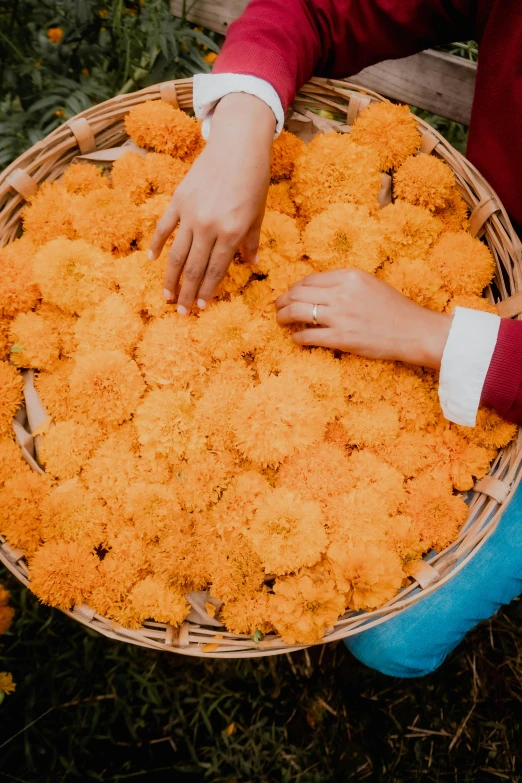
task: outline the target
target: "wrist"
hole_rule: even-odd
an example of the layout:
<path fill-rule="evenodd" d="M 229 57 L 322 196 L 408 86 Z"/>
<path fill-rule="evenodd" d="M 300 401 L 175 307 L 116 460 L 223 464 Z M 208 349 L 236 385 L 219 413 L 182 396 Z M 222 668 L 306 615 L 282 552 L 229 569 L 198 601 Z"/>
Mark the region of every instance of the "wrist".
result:
<path fill-rule="evenodd" d="M 270 148 L 273 140 L 276 126 L 276 119 L 272 110 L 264 101 L 257 97 L 246 93 L 229 93 L 219 101 L 214 111 L 208 144 L 225 137 L 230 141 L 246 135 L 255 137 L 256 143 L 261 144 Z"/>
<path fill-rule="evenodd" d="M 452 316 L 423 308 L 423 318 L 417 333 L 417 345 L 415 351 L 415 360 L 410 359 L 411 363 L 438 370 L 440 369 L 442 358 L 451 328 L 452 320 Z"/>

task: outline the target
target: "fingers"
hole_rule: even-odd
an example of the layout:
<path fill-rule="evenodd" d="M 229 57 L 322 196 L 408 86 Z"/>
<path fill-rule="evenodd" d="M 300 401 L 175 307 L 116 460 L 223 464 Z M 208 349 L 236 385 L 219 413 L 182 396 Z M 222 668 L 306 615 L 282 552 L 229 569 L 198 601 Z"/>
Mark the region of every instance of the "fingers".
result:
<path fill-rule="evenodd" d="M 313 273 L 303 278 L 298 285 L 328 288 L 338 285 L 341 281 L 346 270 L 332 270 L 327 272 L 317 273 Z"/>
<path fill-rule="evenodd" d="M 316 309 L 316 323 L 325 326 L 331 326 L 330 310 L 327 306 L 319 305 L 315 308 L 315 304 L 302 302 L 293 302 L 288 305 L 277 312 L 276 319 L 280 326 L 298 322 L 305 323 L 313 323 L 314 309 Z"/>
<path fill-rule="evenodd" d="M 179 213 L 176 206 L 171 202 L 162 217 L 158 222 L 152 238 L 148 255 L 150 260 L 154 260 L 158 258 L 168 238 L 174 231 L 179 221 Z"/>
<path fill-rule="evenodd" d="M 263 219 L 263 213 L 261 213 L 249 230 L 243 240 L 241 248 L 243 257 L 246 262 L 255 265 L 258 263 L 257 256 L 259 246 L 261 226 Z"/>
<path fill-rule="evenodd" d="M 331 297 L 331 289 L 305 286 L 299 283 L 292 286 L 288 291 L 277 298 L 275 302 L 276 310 L 286 307 L 293 302 L 303 302 L 313 304 L 329 305 Z"/>
<path fill-rule="evenodd" d="M 179 281 L 183 268 L 191 249 L 193 236 L 191 231 L 180 226 L 180 228 L 169 252 L 167 267 L 164 285 L 164 294 L 167 300 L 170 301 L 176 299 L 176 293 Z"/>
<path fill-rule="evenodd" d="M 225 275 L 232 260 L 235 250 L 229 243 L 222 242 L 218 239 L 212 251 L 198 294 L 197 305 L 199 309 L 204 309 L 215 293 L 218 286 Z"/>
<path fill-rule="evenodd" d="M 177 311 L 184 316 L 189 313 L 195 301 L 197 294 L 211 255 L 215 240 L 215 236 L 200 234 L 194 235 L 184 270 L 182 287 L 178 299 Z"/>
<path fill-rule="evenodd" d="M 295 343 L 302 346 L 313 346 L 329 348 L 336 348 L 338 345 L 338 335 L 337 330 L 330 328 L 308 329 L 295 333 L 291 336 Z"/>

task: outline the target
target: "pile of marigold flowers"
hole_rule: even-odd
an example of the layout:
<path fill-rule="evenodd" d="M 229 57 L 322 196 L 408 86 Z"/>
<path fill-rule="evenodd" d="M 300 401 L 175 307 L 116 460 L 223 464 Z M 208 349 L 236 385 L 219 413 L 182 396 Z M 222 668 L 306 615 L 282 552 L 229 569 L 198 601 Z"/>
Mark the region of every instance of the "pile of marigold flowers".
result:
<path fill-rule="evenodd" d="M 14 609 L 9 604 L 10 593 L 0 584 L 0 636 L 8 631 L 12 623 L 14 615 Z M 5 697 L 15 690 L 15 686 L 11 673 L 0 671 L 0 705 Z"/>
<path fill-rule="evenodd" d="M 268 205 L 261 233 L 258 268 L 253 269 L 236 256 L 214 303 L 201 313 L 182 318 L 165 302 L 162 292 L 167 250 L 153 263 L 146 253 L 155 224 L 203 145 L 198 121 L 158 100 L 134 107 L 126 118 L 127 131 L 141 151 L 126 151 L 108 172 L 86 163 L 73 163 L 58 181 L 42 185 L 23 214 L 24 235 L 0 250 L 1 294 L 0 533 L 26 553 L 32 589 L 43 602 L 65 609 L 85 602 L 99 614 L 131 629 L 149 619 L 177 626 L 189 615 L 189 593 L 208 590 L 208 612 L 233 633 L 256 636 L 275 631 L 287 643 L 315 643 L 348 610 L 374 609 L 393 597 L 409 579 L 423 553 L 448 547 L 466 518 L 468 509 L 461 494 L 487 472 L 493 456 L 512 439 L 515 429 L 488 410 L 481 410 L 475 429 L 456 427 L 443 418 L 438 402 L 436 374 L 418 368 L 319 349 L 301 349 L 275 321 L 273 300 L 309 272 L 354 266 L 382 278 L 421 305 L 449 313 L 457 305 L 495 311 L 482 294 L 495 272 L 488 247 L 467 233 L 467 210 L 450 169 L 437 157 L 419 153 L 421 138 L 409 109 L 384 103 L 369 107 L 356 122 L 350 134 L 319 134 L 308 146 L 286 131 L 274 143 Z M 40 430 L 38 457 L 45 474 L 31 472 L 12 436 L 11 419 L 23 402 L 20 368 L 34 369 L 36 388 L 50 419 Z M 384 171 L 393 175 L 393 202 L 381 209 L 378 200 Z"/>

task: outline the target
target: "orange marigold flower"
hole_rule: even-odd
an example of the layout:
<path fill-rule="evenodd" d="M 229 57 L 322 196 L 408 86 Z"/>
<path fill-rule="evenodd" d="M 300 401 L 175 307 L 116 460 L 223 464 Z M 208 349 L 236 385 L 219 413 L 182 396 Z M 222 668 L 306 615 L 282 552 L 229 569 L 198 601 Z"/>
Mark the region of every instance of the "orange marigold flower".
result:
<path fill-rule="evenodd" d="M 496 449 L 505 448 L 516 436 L 519 428 L 516 424 L 505 421 L 492 408 L 482 407 L 478 410 L 475 427 L 466 427 L 455 425 L 451 426 L 458 434 L 463 436 L 471 443 L 487 449 Z"/>
<path fill-rule="evenodd" d="M 285 365 L 288 357 L 297 355 L 301 353 L 303 349 L 294 342 L 291 329 L 279 326 L 276 320 L 273 308 L 271 308 L 272 311 L 270 317 L 266 319 L 269 327 L 268 337 L 263 347 L 255 353 L 255 363 L 260 375 L 272 374 L 280 372 Z"/>
<path fill-rule="evenodd" d="M 140 338 L 143 327 L 142 319 L 133 310 L 121 294 L 112 293 L 98 305 L 86 309 L 75 324 L 74 331 L 79 354 L 107 348 L 131 354 Z"/>
<path fill-rule="evenodd" d="M 65 313 L 79 315 L 88 307 L 96 305 L 106 297 L 113 281 L 112 258 L 82 240 L 71 240 L 60 237 L 50 242 L 38 252 L 34 260 L 34 277 L 40 288 L 45 301 L 62 309 Z"/>
<path fill-rule="evenodd" d="M 288 356 L 281 371 L 281 375 L 294 383 L 308 386 L 315 400 L 327 406 L 330 420 L 346 411 L 346 404 L 342 381 L 342 374 L 341 363 L 336 359 L 331 351 L 320 348 L 314 348 L 310 350 L 302 350 L 294 355 Z"/>
<path fill-rule="evenodd" d="M 121 426 L 115 433 L 110 435 L 95 451 L 83 470 L 81 476 L 82 483 L 105 502 L 114 513 L 121 513 L 126 491 L 129 487 L 138 481 L 140 477 L 139 462 L 136 452 L 138 444 L 132 439 L 133 430 Z"/>
<path fill-rule="evenodd" d="M 402 507 L 405 514 L 411 518 L 426 552 L 431 548 L 441 551 L 455 540 L 459 529 L 466 519 L 468 514 L 468 508 L 462 497 L 454 494 L 438 480 L 434 478 L 427 472 L 407 483 L 407 491 L 405 501 Z"/>
<path fill-rule="evenodd" d="M 190 606 L 181 592 L 164 584 L 164 581 L 156 576 L 147 576 L 134 585 L 129 594 L 129 605 L 135 616 L 135 627 L 139 627 L 145 620 L 150 619 L 164 623 L 168 623 L 175 627 L 181 624 L 190 612 Z"/>
<path fill-rule="evenodd" d="M 259 266 L 257 270 L 266 275 L 271 269 L 285 263 L 297 261 L 302 253 L 302 246 L 300 240 L 300 233 L 295 220 L 279 212 L 272 212 L 266 211 L 261 228 L 259 248 Z"/>
<path fill-rule="evenodd" d="M 346 412 L 340 420 L 347 433 L 347 443 L 358 447 L 365 446 L 372 447 L 381 445 L 398 434 L 400 426 L 398 415 L 393 405 L 384 401 L 380 401 L 365 405 L 357 404 L 349 405 Z"/>
<path fill-rule="evenodd" d="M 439 236 L 443 228 L 442 223 L 427 210 L 421 207 L 400 201 L 395 202 L 383 208 L 380 213 L 380 223 L 383 236 L 382 240 L 384 253 L 392 261 L 402 257 L 413 258 L 423 257 Z"/>
<path fill-rule="evenodd" d="M 0 387 L 1 391 L 0 412 L 0 437 L 12 434 L 12 419 L 15 414 L 21 405 L 23 400 L 22 388 L 23 384 L 22 378 L 16 368 L 7 362 L 0 361 Z"/>
<path fill-rule="evenodd" d="M 70 479 L 79 474 L 82 468 L 97 446 L 101 443 L 103 436 L 99 427 L 91 423 L 83 424 L 72 421 L 59 422 L 43 436 L 39 447 L 38 454 L 42 464 L 48 474 L 61 481 Z"/>
<path fill-rule="evenodd" d="M 188 461 L 184 463 L 178 477 L 182 487 L 180 494 L 180 501 L 186 510 L 200 512 L 207 510 L 209 506 L 217 501 L 230 482 L 236 471 L 235 461 L 232 455 L 226 452 L 216 453 L 206 451 L 189 455 Z"/>
<path fill-rule="evenodd" d="M 337 590 L 333 578 L 314 579 L 313 572 L 306 572 L 277 579 L 274 585 L 273 592 L 269 599 L 270 619 L 282 639 L 288 644 L 314 644 L 322 639 L 326 629 L 334 625 L 345 608 L 344 598 Z"/>
<path fill-rule="evenodd" d="M 277 297 L 273 289 L 268 280 L 261 280 L 253 279 L 247 286 L 243 292 L 243 300 L 254 314 L 258 314 L 267 315 L 274 312 L 274 302 Z"/>
<path fill-rule="evenodd" d="M 443 223 L 445 230 L 452 232 L 458 232 L 462 230 L 466 231 L 469 227 L 469 216 L 470 210 L 466 202 L 456 189 L 450 202 L 445 208 L 435 210 L 434 215 Z"/>
<path fill-rule="evenodd" d="M 249 281 L 252 275 L 252 266 L 236 258 L 229 267 L 226 274 L 220 284 L 217 290 L 217 296 L 222 297 L 228 294 L 233 296 L 239 293 Z"/>
<path fill-rule="evenodd" d="M 132 521 L 137 535 L 145 541 L 151 541 L 169 532 L 173 522 L 179 513 L 180 509 L 174 486 L 157 483 L 150 483 L 143 481 L 138 481 L 127 489 L 125 497 L 124 513 L 126 517 Z"/>
<path fill-rule="evenodd" d="M 129 150 L 114 162 L 112 166 L 111 177 L 113 188 L 129 197 L 133 203 L 138 205 L 142 203 L 152 194 L 152 190 L 146 168 L 146 164 L 144 158 L 140 155 Z"/>
<path fill-rule="evenodd" d="M 455 175 L 450 167 L 440 159 L 432 155 L 423 153 L 408 158 L 395 173 L 393 183 L 394 197 L 412 204 L 423 207 L 433 212 L 437 209 L 442 209 L 450 205 L 456 191 Z"/>
<path fill-rule="evenodd" d="M 44 245 L 57 237 L 75 238 L 75 230 L 73 224 L 74 213 L 78 197 L 67 191 L 64 185 L 59 182 L 48 183 L 44 182 L 40 186 L 34 196 L 29 199 L 29 203 L 22 212 L 22 218 L 24 230 L 31 242 L 38 246 Z"/>
<path fill-rule="evenodd" d="M 408 563 L 419 558 L 427 549 L 425 542 L 419 540 L 419 532 L 411 517 L 401 514 L 396 515 L 396 516 L 389 518 L 385 534 L 385 540 L 388 547 L 400 557 L 403 563 Z"/>
<path fill-rule="evenodd" d="M 140 251 L 147 251 L 149 247 L 158 222 L 165 212 L 171 199 L 171 195 L 165 194 L 154 195 L 139 206 L 141 234 L 138 240 L 138 246 Z M 138 286 L 140 290 L 144 290 L 145 277 L 147 270 L 155 266 L 159 266 L 159 259 L 154 262 L 150 262 L 144 254 L 135 252 L 128 256 L 119 259 L 120 264 L 116 266 L 121 268 L 126 278 L 133 279 L 134 287 Z M 143 280 L 140 274 L 140 277 L 133 276 L 133 269 L 125 269 L 125 262 L 129 259 L 135 257 L 141 259 L 139 270 L 143 275 Z M 166 241 L 165 249 L 169 248 L 172 243 L 173 235 Z M 164 277 L 165 269 L 162 264 L 161 271 Z M 177 159 L 170 158 L 170 160 L 175 161 Z"/>
<path fill-rule="evenodd" d="M 215 52 L 210 51 L 212 52 L 208 52 L 205 56 L 204 59 L 207 64 L 213 64 L 219 55 Z"/>
<path fill-rule="evenodd" d="M 199 526 L 195 524 L 194 516 L 190 514 L 176 514 L 171 524 L 169 532 L 163 534 L 152 550 L 152 555 L 155 572 L 165 580 L 166 584 L 176 587 L 184 592 L 205 590 L 211 578 L 210 563 L 214 555 L 215 537 L 215 530 L 205 529 L 202 534 L 201 527 L 206 528 L 201 523 L 202 515 L 198 515 Z"/>
<path fill-rule="evenodd" d="M 360 269 L 372 273 L 379 267 L 383 260 L 380 242 L 381 232 L 380 226 L 376 219 L 370 216 L 368 208 L 351 204 L 343 204 L 337 203 L 330 206 L 322 213 L 313 217 L 304 232 L 303 238 L 304 250 L 317 270 L 322 271 L 348 267 Z"/>
<path fill-rule="evenodd" d="M 378 152 L 366 146 L 357 145 L 347 134 L 326 133 L 316 136 L 296 161 L 294 176 L 295 194 L 294 199 L 296 203 L 309 216 L 320 213 L 331 204 L 348 202 L 365 205 L 373 211 L 377 211 L 378 207 L 377 197 L 381 188 L 381 175 Z"/>
<path fill-rule="evenodd" d="M 275 266 L 269 271 L 267 280 L 274 293 L 275 297 L 287 292 L 290 287 L 315 271 L 313 266 L 302 260 L 298 260 L 294 262 L 288 262 L 283 257 L 280 264 Z"/>
<path fill-rule="evenodd" d="M 0 635 L 5 633 L 10 629 L 15 612 L 13 608 L 8 605 L 10 594 L 0 583 Z M 0 690 L 2 689 L 0 684 Z"/>
<path fill-rule="evenodd" d="M 98 613 L 127 627 L 137 627 L 141 625 L 128 601 L 129 593 L 138 580 L 142 579 L 150 573 L 146 549 L 142 541 L 133 539 L 134 532 L 130 534 L 123 534 L 114 540 L 115 549 L 110 550 L 98 566 L 98 573 L 95 585 L 88 599 L 89 604 Z"/>
<path fill-rule="evenodd" d="M 145 391 L 145 383 L 135 362 L 120 351 L 96 350 L 87 355 L 79 356 L 76 361 L 76 365 L 70 376 L 70 398 L 78 414 L 110 426 L 119 425 L 131 417 Z"/>
<path fill-rule="evenodd" d="M 59 27 L 52 27 L 47 29 L 47 36 L 49 41 L 54 44 L 58 44 L 62 41 L 63 37 L 63 29 Z"/>
<path fill-rule="evenodd" d="M 141 446 L 141 455 L 148 459 L 155 459 L 157 455 L 166 457 L 171 465 L 177 465 L 186 452 L 188 445 L 195 440 L 194 432 L 196 424 L 195 415 L 195 407 L 188 390 L 174 391 L 168 388 L 150 390 L 136 411 L 134 421 Z"/>
<path fill-rule="evenodd" d="M 462 295 L 453 297 L 448 303 L 445 309 L 445 313 L 453 313 L 456 307 L 460 307 L 477 310 L 485 312 L 489 312 L 498 316 L 498 309 L 496 305 L 492 304 L 484 297 L 473 294 L 468 295 Z"/>
<path fill-rule="evenodd" d="M 310 390 L 304 387 L 297 387 L 285 377 L 269 376 L 257 386 L 249 389 L 238 401 L 237 409 L 231 418 L 231 425 L 235 432 L 238 450 L 246 457 L 263 466 L 274 466 L 296 451 L 320 441 L 323 437 L 329 414 L 324 406 L 316 402 Z"/>
<path fill-rule="evenodd" d="M 126 193 L 113 189 L 100 189 L 82 196 L 78 196 L 74 209 L 73 224 L 78 237 L 108 252 L 129 253 L 132 244 L 140 237 L 140 210 Z"/>
<path fill-rule="evenodd" d="M 340 592 L 344 593 L 347 606 L 351 609 L 358 611 L 362 609 L 374 609 L 380 606 L 393 597 L 401 586 L 404 575 L 400 559 L 396 553 L 384 544 L 366 544 L 352 547 L 340 546 L 337 542 L 333 542 L 328 549 L 328 560 L 330 561 L 337 588 Z"/>
<path fill-rule="evenodd" d="M 9 436 L 0 437 L 0 487 L 8 480 L 14 476 L 19 476 L 20 474 L 27 473 L 30 469 L 28 464 L 23 457 L 20 446 Z"/>
<path fill-rule="evenodd" d="M 226 539 L 218 538 L 213 542 L 213 553 L 210 563 L 210 594 L 226 602 L 239 599 L 243 596 L 261 590 L 264 578 L 264 573 L 260 559 L 253 549 L 249 541 L 240 533 L 228 534 Z"/>
<path fill-rule="evenodd" d="M 204 310 L 199 316 L 194 332 L 194 336 L 200 347 L 200 352 L 204 355 L 220 360 L 231 359 L 237 359 L 247 353 L 251 353 L 262 346 L 268 333 L 266 322 L 260 317 L 254 317 L 248 307 L 240 298 L 236 297 L 229 302 L 224 301 L 213 304 L 208 310 Z"/>
<path fill-rule="evenodd" d="M 65 171 L 62 177 L 61 182 L 68 192 L 77 195 L 84 195 L 92 191 L 110 187 L 110 182 L 108 178 L 104 176 L 102 167 L 86 163 L 77 162 L 70 165 Z"/>
<path fill-rule="evenodd" d="M 43 603 L 51 605 L 64 610 L 68 609 L 87 600 L 98 580 L 98 560 L 90 551 L 88 547 L 77 542 L 51 541 L 44 544 L 36 552 L 31 560 L 29 572 L 31 589 Z"/>
<path fill-rule="evenodd" d="M 327 545 L 327 537 L 323 521 L 323 514 L 319 504 L 302 498 L 296 493 L 289 490 L 285 487 L 279 487 L 261 496 L 259 503 L 248 529 L 245 534 L 250 541 L 254 550 L 260 558 L 267 573 L 282 575 L 295 571 L 305 566 L 312 566 L 319 560 Z"/>
<path fill-rule="evenodd" d="M 258 631 L 264 634 L 271 632 L 273 627 L 269 617 L 269 593 L 263 586 L 261 590 L 239 596 L 236 600 L 227 601 L 220 611 L 220 617 L 225 624 L 228 631 L 235 634 L 244 634 L 253 635 Z"/>
<path fill-rule="evenodd" d="M 132 308 L 136 311 L 144 311 L 147 315 L 157 318 L 172 311 L 172 307 L 168 305 L 163 294 L 164 280 L 166 268 L 166 255 L 162 253 L 159 258 L 149 262 L 146 251 L 140 250 L 114 260 L 114 275 L 119 287 L 119 292 Z M 139 208 L 141 210 L 151 202 L 147 202 Z"/>
<path fill-rule="evenodd" d="M 47 412 L 54 421 L 64 421 L 72 418 L 74 414 L 74 406 L 70 398 L 69 381 L 70 375 L 74 366 L 74 362 L 70 360 L 62 360 L 57 364 L 55 369 L 51 372 L 41 372 L 36 375 L 35 380 L 35 388 Z"/>
<path fill-rule="evenodd" d="M 203 356 L 194 336 L 196 321 L 195 317 L 183 317 L 175 313 L 170 313 L 159 319 L 150 322 L 144 331 L 143 337 L 137 348 L 137 361 L 142 369 L 148 385 L 154 387 L 172 386 L 177 389 L 198 383 L 206 373 Z"/>
<path fill-rule="evenodd" d="M 273 141 L 271 159 L 271 177 L 272 181 L 277 182 L 290 179 L 292 176 L 296 159 L 306 148 L 304 142 L 294 134 L 287 131 L 283 130 L 279 136 Z"/>
<path fill-rule="evenodd" d="M 444 280 L 447 287 L 453 296 L 474 294 L 480 295 L 485 287 L 492 281 L 495 271 L 495 263 L 492 255 L 486 245 L 466 232 L 445 232 L 430 252 L 428 260 L 433 269 L 437 270 Z"/>
<path fill-rule="evenodd" d="M 386 499 L 390 514 L 396 513 L 397 508 L 404 496 L 404 481 L 403 476 L 400 472 L 372 453 L 367 448 L 352 452 L 349 461 L 349 471 L 354 487 L 360 489 L 372 487 Z"/>
<path fill-rule="evenodd" d="M 379 277 L 416 303 L 433 310 L 443 311 L 448 301 L 449 293 L 444 286 L 444 281 L 437 271 L 431 268 L 426 259 L 421 257 L 415 258 L 398 257 L 392 262 L 386 262 L 377 275 Z"/>
<path fill-rule="evenodd" d="M 41 542 L 41 503 L 50 490 L 52 485 L 50 479 L 35 472 L 30 472 L 17 475 L 5 482 L 4 488 L 0 490 L 0 532 L 5 535 L 11 547 L 19 547 L 28 555 L 32 555 Z"/>
<path fill-rule="evenodd" d="M 430 430 L 435 429 L 441 418 L 441 412 L 436 381 L 433 376 L 426 374 L 420 378 L 412 368 L 396 362 L 395 372 L 383 396 L 395 407 L 402 427 L 411 431 L 417 431 L 425 429 Z"/>
<path fill-rule="evenodd" d="M 466 491 L 472 489 L 474 485 L 473 477 L 480 479 L 488 472 L 493 455 L 491 450 L 474 444 L 453 429 L 448 429 L 438 436 L 436 448 L 438 458 L 432 471 L 442 482 L 449 480 L 458 491 Z"/>
<path fill-rule="evenodd" d="M 145 158 L 145 171 L 153 193 L 165 194 L 171 197 L 175 190 L 184 178 L 190 168 L 189 163 L 172 157 L 167 154 L 149 152 Z"/>
<path fill-rule="evenodd" d="M 194 424 L 201 435 L 207 439 L 208 448 L 218 451 L 228 449 L 233 450 L 235 445 L 235 436 L 230 427 L 230 418 L 237 406 L 238 396 L 253 385 L 253 371 L 246 364 L 229 360 L 222 363 L 217 371 L 213 373 L 200 398 L 196 404 L 194 419 Z"/>
<path fill-rule="evenodd" d="M 67 542 L 77 542 L 85 547 L 89 551 L 102 544 L 106 541 L 106 530 L 109 519 L 109 513 L 107 507 L 101 503 L 99 499 L 82 485 L 77 477 L 65 481 L 54 488 L 43 500 L 41 504 L 41 521 L 42 537 L 45 541 L 62 539 Z"/>
<path fill-rule="evenodd" d="M 328 499 L 325 509 L 325 518 L 330 541 L 335 541 L 341 546 L 350 546 L 385 540 L 385 533 L 391 513 L 396 513 L 399 506 L 398 501 L 393 508 L 387 498 L 373 486 L 361 486 L 337 495 L 333 495 Z"/>
<path fill-rule="evenodd" d="M 219 534 L 225 537 L 230 532 L 236 530 L 243 532 L 251 520 L 257 505 L 258 499 L 270 490 L 270 485 L 262 474 L 253 470 L 246 470 L 235 477 L 211 510 L 213 521 Z"/>
<path fill-rule="evenodd" d="M 17 367 L 39 369 L 51 371 L 56 367 L 59 360 L 60 350 L 60 335 L 53 327 L 52 321 L 39 314 L 32 312 L 18 314 L 11 324 L 10 331 L 11 354 L 10 359 Z"/>
<path fill-rule="evenodd" d="M 200 125 L 197 121 L 184 112 L 163 101 L 147 101 L 133 107 L 125 118 L 125 128 L 130 137 L 138 146 L 184 159 L 189 159 L 194 156 L 201 144 Z"/>
<path fill-rule="evenodd" d="M 2 281 L 2 295 L 0 299 L 0 316 L 12 318 L 18 313 L 30 310 L 36 305 L 40 296 L 40 292 L 34 277 L 32 264 L 35 248 L 31 241 L 26 236 L 14 241 L 4 247 L 0 248 L 0 274 Z"/>
<path fill-rule="evenodd" d="M 62 359 L 72 357 L 76 350 L 76 340 L 74 334 L 74 328 L 78 317 L 63 312 L 60 308 L 42 301 L 37 307 L 35 312 L 44 318 L 47 324 L 49 329 L 53 330 L 59 337 L 60 356 Z M 56 362 L 55 367 L 61 363 Z"/>
<path fill-rule="evenodd" d="M 324 506 L 334 497 L 350 490 L 354 484 L 349 472 L 349 463 L 346 453 L 343 448 L 334 443 L 318 443 L 313 450 L 307 449 L 297 452 L 282 463 L 278 472 L 277 483 L 282 486 L 295 491 L 304 498 L 312 500 Z"/>
<path fill-rule="evenodd" d="M 6 361 L 10 357 L 10 353 L 11 343 L 9 334 L 10 330 L 11 323 L 11 319 L 0 317 L 0 361 Z"/>
<path fill-rule="evenodd" d="M 378 456 L 403 474 L 405 478 L 413 478 L 419 473 L 433 466 L 437 462 L 436 443 L 436 436 L 424 431 L 400 431 L 395 439 L 390 440 L 373 450 Z"/>
<path fill-rule="evenodd" d="M 351 401 L 361 403 L 374 402 L 382 399 L 391 382 L 395 368 L 394 362 L 369 359 L 349 353 L 344 353 L 341 358 L 341 367 L 344 389 Z"/>
<path fill-rule="evenodd" d="M 379 166 L 384 171 L 401 166 L 408 157 L 412 155 L 420 149 L 421 139 L 416 120 L 407 106 L 392 104 L 389 100 L 371 104 L 355 121 L 350 134 L 350 139 L 357 144 L 370 149 L 379 156 Z"/>
<path fill-rule="evenodd" d="M 276 211 L 287 215 L 292 218 L 296 218 L 297 209 L 291 195 L 291 187 L 289 182 L 284 181 L 269 185 L 266 206 L 267 211 Z"/>
<path fill-rule="evenodd" d="M 13 680 L 12 674 L 7 672 L 0 672 L 0 694 L 8 695 L 15 691 L 16 686 Z"/>

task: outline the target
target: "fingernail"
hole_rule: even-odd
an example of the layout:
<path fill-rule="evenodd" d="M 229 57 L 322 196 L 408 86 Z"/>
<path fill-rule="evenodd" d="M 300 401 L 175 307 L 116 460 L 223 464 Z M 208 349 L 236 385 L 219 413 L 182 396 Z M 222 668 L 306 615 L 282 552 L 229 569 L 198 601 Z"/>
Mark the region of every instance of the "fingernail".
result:
<path fill-rule="evenodd" d="M 164 289 L 163 294 L 164 292 L 165 299 L 169 301 L 173 299 L 174 298 L 173 295 L 168 289 Z"/>
<path fill-rule="evenodd" d="M 207 305 L 206 301 L 202 299 L 198 299 L 197 301 L 197 305 L 199 309 L 205 309 L 206 305 Z"/>
<path fill-rule="evenodd" d="M 178 304 L 177 307 L 177 312 L 182 315 L 187 315 L 188 313 L 188 312 L 187 308 L 182 305 Z"/>
<path fill-rule="evenodd" d="M 154 259 L 154 255 L 153 251 L 149 249 L 147 253 L 147 256 L 148 260 L 152 260 Z"/>
<path fill-rule="evenodd" d="M 255 264 L 253 265 L 259 265 L 259 255 L 256 254 L 255 258 L 253 263 Z"/>

